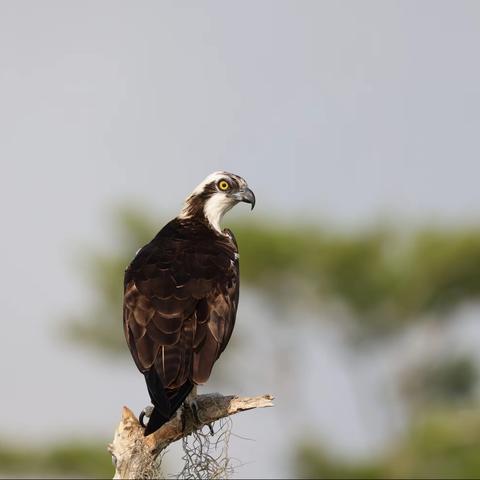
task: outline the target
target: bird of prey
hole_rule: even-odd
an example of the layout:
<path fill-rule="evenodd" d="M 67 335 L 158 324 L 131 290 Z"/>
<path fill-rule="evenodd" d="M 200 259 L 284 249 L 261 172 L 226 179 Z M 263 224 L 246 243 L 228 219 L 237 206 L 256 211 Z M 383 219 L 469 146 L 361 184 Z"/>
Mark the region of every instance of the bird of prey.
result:
<path fill-rule="evenodd" d="M 237 244 L 231 230 L 220 228 L 220 222 L 224 214 L 240 201 L 255 205 L 255 197 L 244 179 L 235 174 L 219 171 L 211 174 L 193 190 L 186 200 L 180 214 L 163 227 L 150 243 L 141 248 L 125 271 L 124 286 L 124 331 L 129 349 L 138 368 L 145 378 L 149 394 L 154 407 L 145 430 L 145 435 L 154 432 L 170 419 L 187 398 L 196 385 L 205 383 L 209 378 L 213 365 L 228 344 L 234 326 L 239 296 L 239 258 Z"/>

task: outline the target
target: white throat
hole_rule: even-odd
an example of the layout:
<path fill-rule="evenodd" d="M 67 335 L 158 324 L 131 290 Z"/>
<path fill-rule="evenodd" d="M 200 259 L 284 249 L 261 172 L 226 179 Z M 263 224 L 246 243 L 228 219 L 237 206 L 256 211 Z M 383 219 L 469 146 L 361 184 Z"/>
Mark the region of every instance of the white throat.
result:
<path fill-rule="evenodd" d="M 205 204 L 204 209 L 204 213 L 207 220 L 214 230 L 219 231 L 217 232 L 222 233 L 220 223 L 225 213 L 229 211 L 233 207 L 235 203 L 224 194 L 215 194 L 210 198 L 209 198 Z"/>

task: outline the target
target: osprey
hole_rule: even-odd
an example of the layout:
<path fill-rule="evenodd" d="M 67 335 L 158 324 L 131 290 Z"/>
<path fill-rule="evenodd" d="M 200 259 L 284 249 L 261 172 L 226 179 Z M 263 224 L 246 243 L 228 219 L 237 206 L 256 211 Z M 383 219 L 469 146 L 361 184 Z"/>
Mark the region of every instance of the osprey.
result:
<path fill-rule="evenodd" d="M 239 295 L 239 258 L 237 245 L 232 231 L 219 227 L 224 214 L 239 202 L 248 202 L 253 210 L 256 198 L 242 177 L 221 171 L 210 175 L 196 187 L 187 199 L 180 214 L 166 225 L 149 243 L 139 250 L 125 272 L 124 287 L 124 331 L 129 349 L 139 370 L 144 374 L 149 394 L 154 407 L 145 430 L 146 436 L 165 424 L 183 403 L 194 387 L 207 381 L 215 362 L 226 347 L 234 327 Z"/>

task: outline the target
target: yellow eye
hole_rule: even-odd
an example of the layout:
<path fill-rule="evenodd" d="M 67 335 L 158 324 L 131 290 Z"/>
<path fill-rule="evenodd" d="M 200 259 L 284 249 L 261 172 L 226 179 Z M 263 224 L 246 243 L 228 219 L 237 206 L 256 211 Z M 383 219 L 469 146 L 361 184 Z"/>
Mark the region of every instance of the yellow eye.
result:
<path fill-rule="evenodd" d="M 219 189 L 223 191 L 225 191 L 229 189 L 230 187 L 227 181 L 223 180 L 221 180 L 218 184 Z"/>

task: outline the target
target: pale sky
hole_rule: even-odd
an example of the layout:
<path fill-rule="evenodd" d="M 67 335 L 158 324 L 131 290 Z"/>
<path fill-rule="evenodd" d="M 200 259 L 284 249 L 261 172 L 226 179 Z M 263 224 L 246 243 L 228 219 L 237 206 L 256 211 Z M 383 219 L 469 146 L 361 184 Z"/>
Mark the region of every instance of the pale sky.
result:
<path fill-rule="evenodd" d="M 1 0 L 0 5 L 0 203 L 1 221 L 3 338 L 9 338 L 1 350 L 0 375 L 14 380 L 16 397 L 26 399 L 27 389 L 17 376 L 31 368 L 32 359 L 9 360 L 10 355 L 32 345 L 39 357 L 51 355 L 48 324 L 84 303 L 73 258 L 81 244 L 111 241 L 106 212 L 111 206 L 133 200 L 172 217 L 191 188 L 213 170 L 227 169 L 245 177 L 257 196 L 256 218 L 304 216 L 314 222 L 360 225 L 383 216 L 417 221 L 477 222 L 480 212 L 480 1 L 231 1 L 48 1 Z"/>
<path fill-rule="evenodd" d="M 257 195 L 256 218 L 303 215 L 320 224 L 324 220 L 348 225 L 374 221 L 379 215 L 416 220 L 476 221 L 480 213 L 480 55 L 480 3 L 473 1 L 279 1 L 211 2 L 121 1 L 0 1 L 0 157 L 3 167 L 0 183 L 3 252 L 5 278 L 27 290 L 37 305 L 42 305 L 52 284 L 68 290 L 72 274 L 68 260 L 77 244 L 109 238 L 106 211 L 113 205 L 133 199 L 173 217 L 188 192 L 212 170 L 228 169 L 245 177 Z M 21 289 L 7 295 L 7 303 L 21 302 Z"/>

